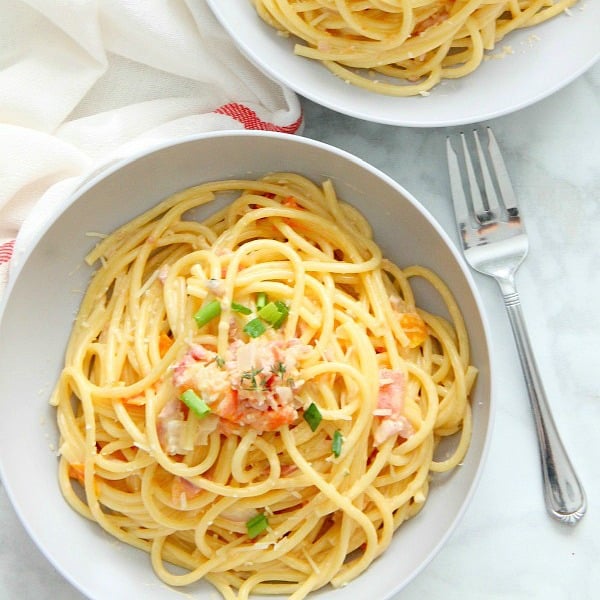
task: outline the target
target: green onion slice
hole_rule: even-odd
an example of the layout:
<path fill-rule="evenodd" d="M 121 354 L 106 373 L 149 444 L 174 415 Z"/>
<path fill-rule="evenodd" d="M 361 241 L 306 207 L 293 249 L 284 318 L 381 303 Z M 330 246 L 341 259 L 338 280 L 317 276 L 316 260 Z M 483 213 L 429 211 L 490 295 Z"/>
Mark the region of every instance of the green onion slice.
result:
<path fill-rule="evenodd" d="M 304 411 L 303 416 L 304 420 L 307 422 L 313 432 L 317 429 L 322 419 L 322 415 L 319 410 L 316 404 L 314 402 Z"/>
<path fill-rule="evenodd" d="M 211 411 L 210 407 L 191 389 L 187 389 L 181 394 L 180 398 L 190 409 L 195 414 L 199 417 L 202 418 L 208 415 Z"/>
<path fill-rule="evenodd" d="M 339 457 L 341 453 L 343 441 L 343 437 L 340 430 L 335 430 L 332 440 L 332 453 L 336 456 L 334 457 Z"/>
<path fill-rule="evenodd" d="M 262 308 L 258 312 L 258 316 L 268 323 L 272 325 L 279 320 L 282 315 L 278 307 L 275 302 L 269 302 Z"/>
<path fill-rule="evenodd" d="M 252 539 L 256 537 L 262 533 L 267 530 L 268 524 L 268 519 L 264 513 L 259 513 L 246 522 L 248 537 Z"/>
<path fill-rule="evenodd" d="M 286 304 L 280 300 L 275 300 L 277 301 L 267 303 L 258 313 L 258 316 L 275 328 L 279 328 L 285 321 L 289 313 L 289 310 Z"/>
<path fill-rule="evenodd" d="M 236 302 L 231 302 L 231 309 L 236 312 L 246 315 L 247 315 L 251 314 L 252 310 L 249 308 L 243 305 Z"/>
<path fill-rule="evenodd" d="M 215 299 L 201 307 L 194 315 L 194 318 L 196 322 L 198 327 L 202 327 L 213 319 L 217 317 L 221 314 L 221 305 L 219 301 Z"/>
<path fill-rule="evenodd" d="M 267 294 L 264 292 L 259 292 L 257 293 L 256 302 L 256 309 L 259 310 L 263 308 L 267 303 Z"/>
<path fill-rule="evenodd" d="M 279 310 L 280 316 L 276 321 L 272 323 L 273 328 L 278 329 L 281 327 L 287 318 L 289 313 L 289 308 L 284 302 L 280 300 L 275 300 L 275 304 Z"/>
<path fill-rule="evenodd" d="M 246 323 L 243 330 L 248 336 L 252 338 L 256 338 L 263 334 L 267 329 L 263 321 L 259 318 L 254 318 Z"/>

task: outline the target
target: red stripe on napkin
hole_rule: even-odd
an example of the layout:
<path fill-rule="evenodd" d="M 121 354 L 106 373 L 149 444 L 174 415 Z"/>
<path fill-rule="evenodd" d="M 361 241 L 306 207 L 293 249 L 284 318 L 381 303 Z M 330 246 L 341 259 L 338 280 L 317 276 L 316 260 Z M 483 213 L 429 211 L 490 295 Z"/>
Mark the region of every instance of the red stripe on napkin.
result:
<path fill-rule="evenodd" d="M 10 260 L 12 256 L 15 243 L 15 239 L 0 245 L 0 264 L 6 263 Z"/>
<path fill-rule="evenodd" d="M 269 122 L 264 121 L 258 117 L 255 111 L 242 104 L 233 102 L 221 106 L 214 111 L 216 113 L 226 115 L 242 123 L 245 129 L 272 131 L 287 133 L 293 133 L 297 131 L 301 124 L 302 120 L 302 115 L 294 122 L 288 125 L 283 126 L 279 126 Z"/>

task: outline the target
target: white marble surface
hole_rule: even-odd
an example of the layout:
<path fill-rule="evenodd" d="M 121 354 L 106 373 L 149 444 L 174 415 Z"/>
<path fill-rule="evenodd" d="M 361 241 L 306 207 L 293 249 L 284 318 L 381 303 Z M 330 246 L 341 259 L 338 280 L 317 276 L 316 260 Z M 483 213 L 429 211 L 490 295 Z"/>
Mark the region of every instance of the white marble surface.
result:
<path fill-rule="evenodd" d="M 596 345 L 600 336 L 600 64 L 566 88 L 533 106 L 490 122 L 503 148 L 530 237 L 530 253 L 517 278 L 529 332 L 557 424 L 588 495 L 589 512 L 574 528 L 557 523 L 545 513 L 534 428 L 517 357 L 501 298 L 493 280 L 475 275 L 492 324 L 492 341 L 498 361 L 495 374 L 497 408 L 493 438 L 484 474 L 467 513 L 451 537 L 429 566 L 398 596 L 397 600 L 445 599 L 595 599 L 600 589 L 600 501 L 600 435 L 600 388 L 596 371 L 600 366 Z M 305 102 L 305 134 L 353 152 L 390 175 L 417 197 L 455 238 L 443 148 L 446 130 L 396 128 L 358 121 Z M 18 520 L 4 492 L 0 488 L 0 600 L 80 600 L 84 597 L 67 583 L 41 555 Z"/>

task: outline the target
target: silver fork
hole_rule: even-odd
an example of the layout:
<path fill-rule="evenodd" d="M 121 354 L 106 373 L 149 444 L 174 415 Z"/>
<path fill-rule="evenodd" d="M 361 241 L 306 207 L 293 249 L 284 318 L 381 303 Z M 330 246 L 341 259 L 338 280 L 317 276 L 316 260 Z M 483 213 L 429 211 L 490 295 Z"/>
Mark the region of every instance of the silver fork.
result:
<path fill-rule="evenodd" d="M 514 276 L 528 252 L 528 239 L 521 219 L 517 202 L 500 150 L 491 129 L 487 127 L 487 144 L 481 142 L 483 135 L 474 129 L 473 140 L 461 133 L 458 153 L 449 137 L 446 141 L 449 175 L 456 219 L 465 257 L 474 269 L 495 279 L 500 287 L 513 332 L 532 408 L 539 443 L 546 507 L 553 517 L 563 522 L 576 523 L 586 512 L 586 497 L 561 440 L 549 407 L 526 330 L 519 297 L 515 285 Z M 477 160 L 471 158 L 473 153 Z"/>

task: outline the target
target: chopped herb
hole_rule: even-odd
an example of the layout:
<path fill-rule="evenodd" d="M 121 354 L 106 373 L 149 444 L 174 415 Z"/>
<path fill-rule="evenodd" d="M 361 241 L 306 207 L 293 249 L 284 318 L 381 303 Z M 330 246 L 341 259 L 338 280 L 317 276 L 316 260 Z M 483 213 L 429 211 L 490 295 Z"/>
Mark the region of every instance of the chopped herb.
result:
<path fill-rule="evenodd" d="M 221 305 L 218 300 L 214 300 L 202 306 L 195 314 L 194 317 L 198 327 L 201 327 L 205 325 L 213 319 L 217 317 L 221 314 Z"/>
<path fill-rule="evenodd" d="M 243 329 L 246 334 L 252 338 L 256 338 L 263 334 L 267 329 L 265 325 L 261 319 L 257 317 L 247 322 Z"/>
<path fill-rule="evenodd" d="M 285 313 L 287 315 L 289 312 L 288 305 L 287 307 L 286 303 L 281 300 L 275 300 L 274 304 L 275 303 L 278 309 L 281 313 Z"/>
<path fill-rule="evenodd" d="M 319 410 L 316 404 L 313 402 L 304 412 L 303 417 L 310 427 L 313 432 L 317 429 L 322 419 L 322 415 Z"/>
<path fill-rule="evenodd" d="M 242 314 L 247 315 L 251 314 L 251 309 L 243 305 L 236 302 L 232 302 L 231 305 L 231 309 L 234 311 Z"/>
<path fill-rule="evenodd" d="M 248 371 L 244 371 L 241 375 L 241 381 L 247 381 L 250 383 L 242 388 L 247 390 L 251 390 L 264 389 L 266 388 L 266 381 L 264 380 L 260 383 L 260 387 L 257 381 L 257 376 L 264 370 L 261 368 L 253 368 Z"/>
<path fill-rule="evenodd" d="M 281 327 L 285 321 L 289 313 L 289 308 L 284 302 L 280 300 L 275 300 L 275 304 L 279 310 L 280 316 L 272 325 L 276 330 Z"/>
<path fill-rule="evenodd" d="M 258 316 L 265 321 L 272 325 L 279 320 L 282 314 L 278 308 L 275 302 L 269 302 L 263 307 L 258 311 Z"/>
<path fill-rule="evenodd" d="M 286 366 L 283 362 L 279 361 L 278 362 L 274 364 L 271 368 L 271 373 L 276 376 L 283 380 L 283 377 L 286 372 Z"/>
<path fill-rule="evenodd" d="M 332 453 L 336 456 L 334 457 L 339 457 L 341 453 L 343 441 L 343 437 L 340 430 L 335 430 L 332 440 Z"/>
<path fill-rule="evenodd" d="M 280 300 L 268 303 L 258 311 L 258 316 L 275 328 L 279 328 L 283 324 L 289 313 L 289 310 L 286 304 Z"/>
<path fill-rule="evenodd" d="M 181 394 L 180 398 L 198 417 L 202 418 L 208 415 L 211 411 L 210 407 L 191 389 L 188 389 Z"/>
<path fill-rule="evenodd" d="M 216 354 L 215 355 L 210 361 L 208 361 L 207 365 L 212 363 L 214 362 L 217 366 L 218 368 L 222 369 L 225 365 L 225 361 L 220 355 Z"/>
<path fill-rule="evenodd" d="M 252 539 L 265 532 L 268 526 L 268 519 L 264 513 L 260 513 L 250 519 L 246 523 L 247 532 L 249 538 Z"/>
<path fill-rule="evenodd" d="M 259 292 L 257 293 L 256 302 L 256 309 L 259 310 L 263 308 L 267 303 L 267 294 L 264 292 Z"/>

